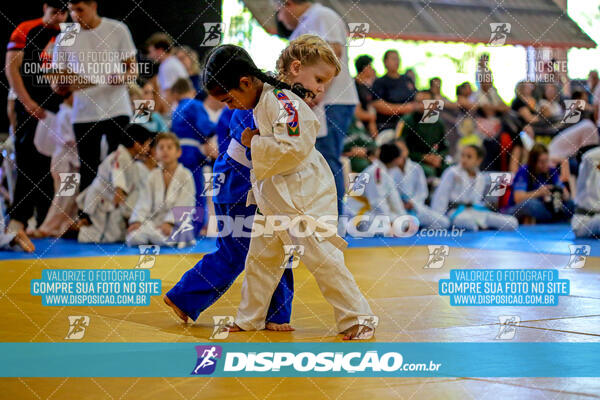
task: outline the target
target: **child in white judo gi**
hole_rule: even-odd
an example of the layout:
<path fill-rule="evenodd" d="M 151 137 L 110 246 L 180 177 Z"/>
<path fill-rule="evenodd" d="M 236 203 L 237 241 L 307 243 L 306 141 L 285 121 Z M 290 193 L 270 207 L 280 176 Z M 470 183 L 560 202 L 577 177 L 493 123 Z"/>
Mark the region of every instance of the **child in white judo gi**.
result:
<path fill-rule="evenodd" d="M 400 154 L 393 162 L 394 166 L 389 169 L 389 173 L 392 177 L 403 202 L 404 207 L 408 213 L 417 217 L 420 227 L 438 229 L 447 229 L 450 225 L 449 219 L 442 213 L 436 211 L 425 204 L 429 194 L 426 178 L 424 171 L 420 164 L 413 161 L 409 158 L 409 151 L 404 140 L 400 139 L 395 142 Z"/>
<path fill-rule="evenodd" d="M 400 216 L 407 215 L 393 179 L 389 172 L 388 168 L 393 166 L 394 161 L 399 157 L 400 153 L 397 147 L 393 143 L 383 145 L 374 151 L 369 150 L 369 159 L 372 163 L 363 170 L 358 178 L 364 187 L 364 191 L 356 193 L 352 186 L 347 199 L 346 209 L 351 217 L 349 222 L 360 232 L 371 233 L 385 231 L 387 235 L 393 236 L 393 224 Z M 349 225 L 348 232 L 352 235 L 353 229 Z"/>
<path fill-rule="evenodd" d="M 173 133 L 167 132 L 156 135 L 156 155 L 159 167 L 152 170 L 148 176 L 147 182 L 143 185 L 131 216 L 126 241 L 129 246 L 144 244 L 166 245 L 182 247 L 194 244 L 193 223 L 195 209 L 195 186 L 192 173 L 177 161 L 182 152 L 179 140 Z"/>
<path fill-rule="evenodd" d="M 455 228 L 476 231 L 483 229 L 514 230 L 518 228 L 518 220 L 513 216 L 493 212 L 484 206 L 483 201 L 485 186 L 484 177 L 478 169 L 484 157 L 484 151 L 481 147 L 474 145 L 467 145 L 462 149 L 460 163 L 445 170 L 441 177 L 440 183 L 433 195 L 431 205 L 435 211 L 446 214 Z"/>
<path fill-rule="evenodd" d="M 584 153 L 579 169 L 579 173 L 577 179 L 577 187 L 575 199 L 576 208 L 575 213 L 571 221 L 571 225 L 576 237 L 593 237 L 600 238 L 600 147 L 596 147 Z"/>
<path fill-rule="evenodd" d="M 203 76 L 203 82 L 207 92 L 230 107 L 240 109 L 253 109 L 258 130 L 247 129 L 242 135 L 242 144 L 251 149 L 252 168 L 250 175 L 252 187 L 248 200 L 255 200 L 259 210 L 254 221 L 254 228 L 260 222 L 259 213 L 264 217 L 266 229 L 270 217 L 281 217 L 291 221 L 300 221 L 275 230 L 273 235 L 257 235 L 252 238 L 246 262 L 246 273 L 242 288 L 242 298 L 233 330 L 263 330 L 271 297 L 292 257 L 286 249 L 304 249 L 300 258 L 314 276 L 324 297 L 333 307 L 338 329 L 345 334 L 344 339 L 360 339 L 372 336 L 377 320 L 345 264 L 342 249 L 347 244 L 337 234 L 337 198 L 334 179 L 326 160 L 315 148 L 316 136 L 321 125 L 307 103 L 314 104 L 314 97 L 324 92 L 326 84 L 341 71 L 339 61 L 327 43 L 316 36 L 304 35 L 290 43 L 278 60 L 277 69 L 285 83 L 266 75 L 258 69 L 246 51 L 237 46 L 225 45 L 217 47 L 208 54 Z"/>
<path fill-rule="evenodd" d="M 138 199 L 144 181 L 140 175 L 137 160 L 147 156 L 154 134 L 139 124 L 131 124 L 126 127 L 123 137 L 124 143 L 119 145 L 117 149 L 106 157 L 99 166 L 98 173 L 91 185 L 82 192 L 78 198 L 78 203 L 83 212 L 89 217 L 89 224 L 80 226 L 78 237 L 79 242 L 94 243 L 105 243 L 116 242 L 125 240 L 127 222 Z"/>
<path fill-rule="evenodd" d="M 74 223 L 77 218 L 78 206 L 77 208 L 76 198 L 79 193 L 78 187 L 71 196 L 62 196 L 58 194 L 61 189 L 61 174 L 73 174 L 78 172 L 80 164 L 71 117 L 73 100 L 73 96 L 71 93 L 62 103 L 50 128 L 50 130 L 55 141 L 55 146 L 51 158 L 51 172 L 54 183 L 54 190 L 55 194 L 45 219 L 41 226 L 37 229 L 37 236 L 50 236 L 59 237 L 66 233 Z"/>

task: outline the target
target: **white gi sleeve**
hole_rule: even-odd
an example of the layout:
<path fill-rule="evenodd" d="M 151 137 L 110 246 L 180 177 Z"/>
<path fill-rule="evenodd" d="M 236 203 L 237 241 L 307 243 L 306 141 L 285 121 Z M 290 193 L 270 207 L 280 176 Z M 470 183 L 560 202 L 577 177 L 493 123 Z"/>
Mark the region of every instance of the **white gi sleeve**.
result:
<path fill-rule="evenodd" d="M 446 169 L 443 173 L 439 184 L 434 193 L 432 197 L 431 206 L 432 209 L 442 214 L 444 214 L 448 211 L 448 207 L 450 199 L 450 195 L 452 188 L 454 180 L 455 172 L 455 168 L 451 167 Z"/>
<path fill-rule="evenodd" d="M 101 162 L 98 168 L 97 174 L 92 183 L 85 191 L 85 196 L 83 206 L 83 211 L 88 214 L 94 214 L 99 206 L 103 203 L 105 211 L 108 211 L 113 208 L 112 205 L 114 193 L 111 183 L 111 165 L 113 160 L 114 154 L 111 154 Z"/>
<path fill-rule="evenodd" d="M 310 154 L 314 147 L 319 127 L 318 119 L 305 103 L 288 91 L 283 91 L 288 99 L 298 101 L 289 103 L 290 111 L 295 112 L 298 118 L 298 125 L 294 128 L 288 120 L 284 107 L 284 100 L 277 99 L 271 88 L 269 93 L 265 94 L 261 105 L 255 109 L 258 126 L 261 136 L 256 135 L 252 140 L 251 147 L 251 152 L 254 174 L 258 180 L 263 180 L 272 176 L 285 173 L 294 169 Z M 273 132 L 273 136 L 269 136 L 269 132 Z"/>
<path fill-rule="evenodd" d="M 172 210 L 176 207 L 194 207 L 196 203 L 195 196 L 195 183 L 191 172 L 187 168 L 181 167 L 171 183 L 178 185 L 178 193 L 172 207 L 169 207 L 169 211 L 165 217 L 164 222 L 175 225 L 175 218 Z"/>
<path fill-rule="evenodd" d="M 156 173 L 150 173 L 147 180 L 142 182 L 139 189 L 139 194 L 136 203 L 129 220 L 130 224 L 137 222 L 143 223 L 150 219 L 152 204 L 152 197 L 154 193 L 154 181 L 157 175 Z M 162 179 L 160 170 L 158 170 L 158 178 Z"/>
<path fill-rule="evenodd" d="M 421 165 L 415 163 L 413 175 L 414 185 L 414 194 L 412 199 L 415 203 L 424 204 L 429 194 L 428 189 L 426 178 L 425 174 Z"/>

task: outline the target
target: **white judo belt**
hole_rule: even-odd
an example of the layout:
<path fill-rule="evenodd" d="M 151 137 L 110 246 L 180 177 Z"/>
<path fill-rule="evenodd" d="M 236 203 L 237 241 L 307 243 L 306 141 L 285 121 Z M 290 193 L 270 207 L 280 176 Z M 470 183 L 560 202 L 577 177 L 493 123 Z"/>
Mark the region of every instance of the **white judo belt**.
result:
<path fill-rule="evenodd" d="M 232 159 L 244 166 L 251 169 L 252 165 L 251 161 L 247 158 L 246 153 L 246 147 L 242 146 L 236 139 L 231 139 L 228 147 L 226 152 Z"/>

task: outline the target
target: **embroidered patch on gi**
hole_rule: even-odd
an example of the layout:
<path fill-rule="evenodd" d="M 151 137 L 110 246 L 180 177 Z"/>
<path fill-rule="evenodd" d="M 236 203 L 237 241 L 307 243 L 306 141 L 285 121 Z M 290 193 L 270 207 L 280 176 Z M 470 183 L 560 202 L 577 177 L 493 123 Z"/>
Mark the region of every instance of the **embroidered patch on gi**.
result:
<path fill-rule="evenodd" d="M 284 113 L 288 116 L 284 119 L 287 126 L 288 136 L 299 136 L 299 131 L 298 112 L 293 103 L 284 92 L 280 89 L 274 89 L 273 92 L 279 101 Z"/>

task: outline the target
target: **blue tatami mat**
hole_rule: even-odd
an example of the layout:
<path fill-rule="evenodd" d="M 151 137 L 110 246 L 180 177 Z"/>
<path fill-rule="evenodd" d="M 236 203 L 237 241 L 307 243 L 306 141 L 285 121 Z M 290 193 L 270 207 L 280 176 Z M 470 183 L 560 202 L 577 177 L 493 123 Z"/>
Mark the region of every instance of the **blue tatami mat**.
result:
<path fill-rule="evenodd" d="M 451 247 L 481 249 L 570 255 L 569 244 L 591 244 L 591 256 L 600 256 L 599 240 L 589 239 L 576 239 L 568 224 L 554 224 L 550 225 L 541 225 L 523 226 L 513 232 L 484 231 L 480 232 L 464 232 L 460 237 L 451 237 L 451 231 L 445 235 L 434 237 L 432 232 L 419 233 L 409 238 L 358 238 L 346 237 L 349 243 L 349 247 L 383 247 L 406 246 L 421 246 L 437 244 L 443 244 Z M 135 255 L 140 253 L 138 248 L 129 248 L 123 244 L 81 244 L 74 240 L 62 239 L 39 239 L 34 241 L 37 250 L 32 254 L 10 251 L 0 251 L 0 260 L 75 257 L 104 256 Z M 198 241 L 194 247 L 179 249 L 161 247 L 161 254 L 176 254 L 205 253 L 215 250 L 215 238 L 206 238 Z"/>

